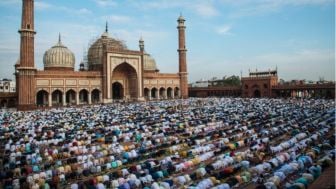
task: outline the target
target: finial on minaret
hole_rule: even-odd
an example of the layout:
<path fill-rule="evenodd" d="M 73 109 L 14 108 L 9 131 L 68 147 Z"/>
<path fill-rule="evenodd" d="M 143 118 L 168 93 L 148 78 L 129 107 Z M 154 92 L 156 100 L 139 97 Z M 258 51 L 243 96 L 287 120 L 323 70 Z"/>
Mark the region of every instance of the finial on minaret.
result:
<path fill-rule="evenodd" d="M 142 51 L 143 53 L 144 49 L 144 41 L 142 35 L 139 40 L 139 45 L 140 51 Z"/>
<path fill-rule="evenodd" d="M 184 27 L 184 24 L 185 20 L 182 14 L 182 13 L 181 11 L 180 15 L 177 20 L 178 24 L 178 27 Z"/>
<path fill-rule="evenodd" d="M 108 22 L 106 20 L 106 25 L 105 32 L 108 33 Z"/>

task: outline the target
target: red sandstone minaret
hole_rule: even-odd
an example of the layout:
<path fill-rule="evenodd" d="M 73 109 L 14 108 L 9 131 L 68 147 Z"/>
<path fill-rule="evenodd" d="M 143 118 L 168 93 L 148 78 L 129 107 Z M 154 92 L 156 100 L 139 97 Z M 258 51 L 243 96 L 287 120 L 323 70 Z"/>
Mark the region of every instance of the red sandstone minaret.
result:
<path fill-rule="evenodd" d="M 16 68 L 16 76 L 18 84 L 17 92 L 18 94 L 18 110 L 27 110 L 35 108 L 35 92 L 36 94 L 35 87 L 35 76 L 36 70 L 34 64 L 34 36 L 36 33 L 34 30 L 34 0 L 23 0 L 22 13 L 22 20 L 21 29 L 19 30 L 20 36 L 20 57 L 19 64 Z"/>
<path fill-rule="evenodd" d="M 177 29 L 178 27 L 179 45 L 178 51 L 179 53 L 179 70 L 180 82 L 181 94 L 181 98 L 188 98 L 188 78 L 186 56 L 186 52 L 187 50 L 185 46 L 185 28 L 186 28 L 184 24 L 185 20 L 182 15 L 177 19 L 178 24 Z"/>

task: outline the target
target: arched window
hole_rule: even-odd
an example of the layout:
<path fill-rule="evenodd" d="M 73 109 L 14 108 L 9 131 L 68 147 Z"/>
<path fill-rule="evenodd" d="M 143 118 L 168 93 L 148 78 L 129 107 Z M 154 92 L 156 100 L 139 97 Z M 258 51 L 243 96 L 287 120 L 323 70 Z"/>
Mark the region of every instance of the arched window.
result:
<path fill-rule="evenodd" d="M 88 102 L 88 91 L 86 89 L 82 89 L 81 91 L 80 89 L 79 96 L 79 100 L 81 104 L 87 104 Z"/>
<path fill-rule="evenodd" d="M 99 103 L 100 101 L 100 91 L 98 89 L 94 89 L 91 93 L 91 97 L 92 103 Z"/>
<path fill-rule="evenodd" d="M 44 90 L 39 90 L 41 91 L 37 92 L 36 99 L 36 104 L 39 106 L 47 105 L 48 103 L 48 97 L 49 93 L 48 92 Z"/>

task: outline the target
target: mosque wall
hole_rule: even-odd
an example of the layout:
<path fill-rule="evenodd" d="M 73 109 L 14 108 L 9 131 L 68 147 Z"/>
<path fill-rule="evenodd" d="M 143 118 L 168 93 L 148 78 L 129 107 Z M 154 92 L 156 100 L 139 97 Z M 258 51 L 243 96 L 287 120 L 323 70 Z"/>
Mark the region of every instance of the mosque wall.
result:
<path fill-rule="evenodd" d="M 162 88 L 174 87 L 172 88 L 178 87 L 179 89 L 179 83 L 180 83 L 179 79 L 161 78 L 155 78 L 151 79 L 144 79 L 144 88 L 148 88 L 150 89 L 155 87 L 158 88 Z"/>
<path fill-rule="evenodd" d="M 63 71 L 37 71 L 35 79 L 36 86 L 35 93 L 36 98 L 34 103 L 38 105 L 51 106 L 57 105 L 78 104 L 86 104 L 97 103 L 101 102 L 102 86 L 102 79 L 100 72 L 91 72 L 83 71 L 85 72 Z"/>
<path fill-rule="evenodd" d="M 178 74 L 165 73 L 151 72 L 145 72 L 144 75 L 144 95 L 145 99 L 149 100 L 154 99 L 167 99 L 178 98 L 181 96 L 180 91 L 180 78 Z"/>
<path fill-rule="evenodd" d="M 51 92 L 57 89 L 63 92 L 65 92 L 71 89 L 78 92 L 82 89 L 87 89 L 85 90 L 91 91 L 95 89 L 101 90 L 101 79 L 82 79 L 78 78 L 74 79 L 65 79 L 46 78 L 44 79 L 36 79 L 36 92 L 37 92 L 41 90 L 46 90 L 47 92 Z"/>

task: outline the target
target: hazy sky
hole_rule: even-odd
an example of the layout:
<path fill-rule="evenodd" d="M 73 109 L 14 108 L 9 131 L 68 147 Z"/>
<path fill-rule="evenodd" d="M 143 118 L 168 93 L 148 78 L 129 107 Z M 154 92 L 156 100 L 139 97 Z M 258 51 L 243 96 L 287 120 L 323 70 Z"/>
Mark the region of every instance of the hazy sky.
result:
<path fill-rule="evenodd" d="M 334 80 L 335 70 L 335 6 L 333 0 L 118 0 L 35 0 L 35 29 L 37 33 L 35 40 L 35 64 L 39 69 L 43 68 L 43 53 L 57 42 L 59 31 L 62 35 L 62 42 L 76 54 L 76 70 L 83 57 L 83 51 L 93 39 L 99 36 L 103 33 L 106 21 L 108 21 L 111 36 L 125 41 L 129 49 L 138 50 L 138 41 L 141 35 L 145 39 L 145 50 L 154 57 L 161 72 L 173 73 L 178 71 L 177 42 L 177 17 L 182 13 L 186 20 L 187 54 L 189 81 L 195 81 L 202 78 L 220 77 L 232 75 L 248 74 L 248 70 L 263 70 L 274 69 L 277 65 L 280 77 L 286 80 L 295 79 L 317 80 L 321 76 L 328 80 Z M 19 36 L 18 31 L 21 20 L 21 8 L 22 0 L 0 0 L 0 78 L 13 78 L 14 65 L 19 55 Z"/>

